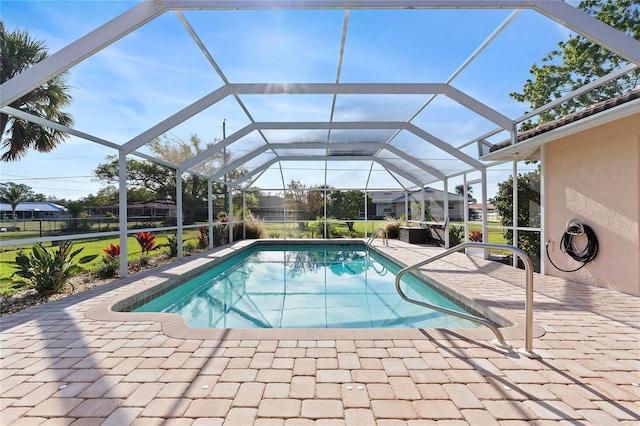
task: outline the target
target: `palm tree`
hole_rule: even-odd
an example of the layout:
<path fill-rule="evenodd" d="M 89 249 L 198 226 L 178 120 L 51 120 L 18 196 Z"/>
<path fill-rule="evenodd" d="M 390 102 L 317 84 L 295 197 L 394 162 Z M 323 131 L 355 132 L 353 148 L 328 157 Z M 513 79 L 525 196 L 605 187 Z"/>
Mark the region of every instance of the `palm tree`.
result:
<path fill-rule="evenodd" d="M 49 152 L 69 136 L 60 131 L 0 113 L 0 138 L 2 147 L 5 151 L 0 156 L 0 160 L 7 162 L 17 160 L 25 156 L 30 147 L 40 152 Z M 16 30 L 12 32 L 5 31 L 4 21 L 0 20 L 0 84 L 4 83 L 31 66 L 47 57 L 48 53 L 47 49 L 43 42 L 34 40 L 27 31 Z M 71 102 L 71 97 L 67 92 L 69 88 L 66 84 L 66 75 L 62 73 L 13 102 L 9 106 L 39 117 L 70 127 L 73 123 L 72 116 L 60 110 Z"/>
<path fill-rule="evenodd" d="M 13 228 L 17 230 L 16 213 L 16 209 L 18 204 L 23 201 L 26 197 L 27 191 L 25 187 L 18 185 L 10 185 L 1 189 L 0 196 L 0 200 L 7 203 L 11 205 L 12 209 L 13 217 Z"/>

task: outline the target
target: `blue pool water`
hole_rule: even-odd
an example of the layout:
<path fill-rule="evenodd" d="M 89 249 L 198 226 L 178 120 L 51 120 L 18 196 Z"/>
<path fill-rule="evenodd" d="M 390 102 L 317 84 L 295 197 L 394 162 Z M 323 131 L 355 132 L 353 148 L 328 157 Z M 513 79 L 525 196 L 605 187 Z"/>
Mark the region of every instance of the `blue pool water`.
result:
<path fill-rule="evenodd" d="M 389 328 L 397 327 L 424 328 L 454 328 L 475 327 L 476 324 L 403 301 L 395 291 L 395 275 L 400 268 L 385 258 L 367 250 L 362 246 L 265 246 L 248 250 L 194 278 L 134 310 L 134 312 L 164 312 L 181 314 L 192 328 Z M 418 279 L 407 274 L 403 278 L 405 292 L 411 297 L 457 310 L 462 309 Z"/>

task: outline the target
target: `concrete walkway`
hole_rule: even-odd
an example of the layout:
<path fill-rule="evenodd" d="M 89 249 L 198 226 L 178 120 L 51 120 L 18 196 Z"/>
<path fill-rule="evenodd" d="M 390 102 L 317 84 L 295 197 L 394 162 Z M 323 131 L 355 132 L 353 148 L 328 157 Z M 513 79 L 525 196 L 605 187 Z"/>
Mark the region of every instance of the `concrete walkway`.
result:
<path fill-rule="evenodd" d="M 640 424 L 640 298 L 596 287 L 535 275 L 535 320 L 537 325 L 533 351 L 542 357 L 530 360 L 513 350 L 496 349 L 485 339 L 475 340 L 462 330 L 424 330 L 410 338 L 399 332 L 397 337 L 353 334 L 310 339 L 302 331 L 287 338 L 232 338 L 181 338 L 165 333 L 159 320 L 130 321 L 116 315 L 111 319 L 86 314 L 139 285 L 140 277 L 132 277 L 1 319 L 0 425 L 252 425 L 436 425 L 535 425 L 556 424 L 595 425 Z M 431 265 L 429 275 L 511 318 L 524 318 L 523 271 L 457 253 Z M 439 250 L 392 241 L 386 252 L 407 263 Z M 507 338 L 516 348 L 524 345 L 521 320 Z M 166 269 L 149 273 L 147 277 L 166 275 Z M 200 258 L 181 262 L 186 269 Z"/>

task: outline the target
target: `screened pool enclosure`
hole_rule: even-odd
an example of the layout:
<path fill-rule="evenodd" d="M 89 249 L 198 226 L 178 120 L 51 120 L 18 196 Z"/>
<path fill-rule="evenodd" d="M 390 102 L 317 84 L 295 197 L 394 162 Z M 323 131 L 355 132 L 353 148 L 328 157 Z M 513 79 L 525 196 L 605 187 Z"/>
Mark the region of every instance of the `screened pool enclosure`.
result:
<path fill-rule="evenodd" d="M 501 181 L 540 168 L 544 180 L 544 164 L 524 163 L 540 147 L 525 146 L 507 159 L 486 160 L 491 146 L 507 140 L 518 144 L 518 125 L 597 87 L 626 77 L 640 65 L 640 43 L 563 1 L 307 0 L 161 0 L 139 2 L 0 86 L 0 110 L 11 117 L 54 128 L 83 141 L 88 148 L 99 145 L 117 157 L 119 166 L 119 230 L 105 233 L 121 237 L 121 276 L 127 276 L 127 236 L 139 230 L 127 230 L 127 160 L 132 158 L 162 164 L 175 172 L 175 224 L 159 229 L 175 231 L 180 242 L 185 229 L 204 224 L 184 224 L 184 180 L 189 176 L 201 177 L 208 185 L 206 225 L 211 236 L 224 208 L 229 221 L 243 224 L 255 220 L 282 224 L 282 232 L 274 231 L 272 237 L 298 237 L 287 225 L 309 226 L 309 222 L 321 223 L 312 237 L 332 236 L 326 231 L 335 222 L 363 222 L 364 238 L 373 231 L 374 221 L 391 215 L 416 226 L 459 222 L 465 240 L 474 222 L 485 239 L 492 224 L 489 202 Z M 584 36 L 621 57 L 618 68 L 535 110 L 514 101 L 510 93 L 521 91 L 531 67 L 568 36 Z M 95 130 L 79 115 L 72 129 L 12 107 L 14 101 L 65 70 L 71 74 L 107 126 Z M 542 237 L 543 193 L 524 221 L 514 213 L 512 232 L 530 232 Z M 326 210 L 333 193 L 337 201 L 358 190 L 363 207 L 342 214 Z M 107 108 L 104 97 L 91 97 L 92 89 L 104 95 L 104 82 L 92 81 L 91 74 L 96 68 L 107 74 L 108 88 L 123 108 Z M 189 141 L 195 134 L 203 142 L 195 148 L 161 152 L 150 145 L 154 141 Z M 141 96 L 136 89 L 143 84 L 153 87 L 152 95 Z M 480 206 L 474 213 L 467 207 L 471 200 Z M 448 232 L 442 233 L 445 246 L 450 243 Z M 224 199 L 222 207 L 214 205 L 214 198 Z M 156 49 L 142 48 L 151 39 Z M 235 238 L 229 225 L 229 242 Z M 48 237 L 29 242 L 63 238 Z"/>

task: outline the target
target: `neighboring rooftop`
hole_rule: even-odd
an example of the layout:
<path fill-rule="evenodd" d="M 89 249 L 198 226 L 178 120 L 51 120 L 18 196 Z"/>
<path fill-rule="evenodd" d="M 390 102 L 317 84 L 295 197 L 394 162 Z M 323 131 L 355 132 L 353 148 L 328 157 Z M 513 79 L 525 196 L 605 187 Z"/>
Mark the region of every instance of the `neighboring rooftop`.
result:
<path fill-rule="evenodd" d="M 16 207 L 16 211 L 44 211 L 57 212 L 64 211 L 67 209 L 65 207 L 53 203 L 45 202 L 20 202 Z M 0 203 L 0 211 L 6 211 L 10 212 L 13 210 L 10 204 L 6 203 Z"/>

